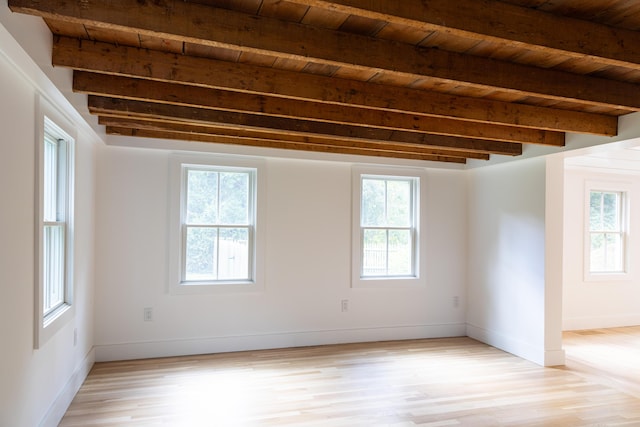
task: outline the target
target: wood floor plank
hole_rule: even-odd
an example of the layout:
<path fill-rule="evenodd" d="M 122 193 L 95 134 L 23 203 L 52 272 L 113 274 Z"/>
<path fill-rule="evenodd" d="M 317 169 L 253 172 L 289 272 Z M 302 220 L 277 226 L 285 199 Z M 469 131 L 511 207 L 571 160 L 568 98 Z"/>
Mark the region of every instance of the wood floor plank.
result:
<path fill-rule="evenodd" d="M 324 346 L 104 363 L 96 364 L 62 420 L 61 426 L 357 426 L 533 426 L 640 425 L 640 327 L 564 333 L 567 366 L 559 368 L 544 368 L 468 338 L 454 338 Z"/>

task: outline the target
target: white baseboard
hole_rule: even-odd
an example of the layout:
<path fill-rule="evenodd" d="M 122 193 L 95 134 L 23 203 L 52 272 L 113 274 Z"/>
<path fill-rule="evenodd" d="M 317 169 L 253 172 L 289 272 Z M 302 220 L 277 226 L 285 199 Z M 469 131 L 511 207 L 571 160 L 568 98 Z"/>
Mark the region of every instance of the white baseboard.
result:
<path fill-rule="evenodd" d="M 566 355 L 564 350 L 545 350 L 544 355 L 544 362 L 543 366 L 547 367 L 558 366 L 564 366 L 566 361 Z"/>
<path fill-rule="evenodd" d="M 96 361 L 104 361 L 125 360 L 213 353 L 310 346 L 318 345 L 397 340 L 465 336 L 466 330 L 465 324 L 447 324 L 443 325 L 425 325 L 337 330 L 310 331 L 251 335 L 168 340 L 96 345 Z"/>
<path fill-rule="evenodd" d="M 592 316 L 586 317 L 564 318 L 563 321 L 563 330 L 567 331 L 576 330 L 596 329 L 620 327 L 640 325 L 640 314 L 622 314 L 624 315 L 604 316 Z"/>
<path fill-rule="evenodd" d="M 95 362 L 95 350 L 92 348 L 78 366 L 63 389 L 61 391 L 39 424 L 40 427 L 54 427 L 58 426 L 73 399 L 88 375 Z"/>
<path fill-rule="evenodd" d="M 522 358 L 543 366 L 557 366 L 565 364 L 565 354 L 562 349 L 554 350 L 546 350 L 498 332 L 489 330 L 468 324 L 466 329 L 467 336 Z"/>

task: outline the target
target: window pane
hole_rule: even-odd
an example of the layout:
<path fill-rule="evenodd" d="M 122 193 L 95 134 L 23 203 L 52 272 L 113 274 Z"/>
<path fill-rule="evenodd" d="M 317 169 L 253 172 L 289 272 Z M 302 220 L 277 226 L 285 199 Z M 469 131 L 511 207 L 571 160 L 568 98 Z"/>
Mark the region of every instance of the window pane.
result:
<path fill-rule="evenodd" d="M 44 286 L 43 305 L 43 312 L 45 315 L 64 303 L 65 296 L 64 292 L 65 278 L 65 225 L 45 225 L 43 231 L 43 282 Z"/>
<path fill-rule="evenodd" d="M 387 230 L 376 230 L 364 229 L 363 242 L 362 271 L 362 276 L 381 276 L 387 274 Z"/>
<path fill-rule="evenodd" d="M 220 280 L 237 280 L 249 278 L 249 232 L 247 228 L 224 228 L 220 230 L 219 248 L 218 275 Z"/>
<path fill-rule="evenodd" d="M 591 233 L 590 272 L 624 272 L 624 267 L 623 242 L 621 233 Z"/>
<path fill-rule="evenodd" d="M 215 279 L 217 275 L 216 260 L 216 252 L 218 233 L 218 228 L 192 227 L 187 228 L 185 259 L 185 280 L 190 281 L 208 280 Z"/>
<path fill-rule="evenodd" d="M 220 172 L 220 224 L 231 225 L 246 225 L 249 221 L 249 174 L 245 172 L 238 173 L 230 172 Z"/>
<path fill-rule="evenodd" d="M 615 272 L 623 272 L 622 247 L 622 243 L 620 234 L 609 233 L 605 234 L 606 249 L 606 253 L 605 255 L 606 263 L 605 267 L 606 271 Z"/>
<path fill-rule="evenodd" d="M 45 138 L 44 144 L 43 173 L 43 209 L 45 222 L 54 222 L 58 220 L 57 216 L 58 196 L 58 143 L 52 138 Z"/>
<path fill-rule="evenodd" d="M 377 179 L 363 179 L 362 182 L 361 225 L 366 226 L 384 226 L 385 225 L 385 181 Z"/>
<path fill-rule="evenodd" d="M 598 233 L 591 233 L 590 256 L 590 271 L 595 272 L 600 272 L 605 271 L 605 251 L 604 238 L 602 234 Z"/>
<path fill-rule="evenodd" d="M 389 180 L 387 183 L 387 225 L 393 227 L 409 227 L 411 224 L 411 182 L 407 181 L 393 180 Z"/>
<path fill-rule="evenodd" d="M 610 231 L 619 231 L 619 211 L 618 207 L 619 193 L 603 193 L 603 230 Z"/>
<path fill-rule="evenodd" d="M 395 276 L 404 276 L 412 274 L 412 242 L 410 230 L 390 230 L 388 233 L 388 275 Z"/>
<path fill-rule="evenodd" d="M 198 170 L 188 170 L 187 175 L 187 203 L 186 222 L 189 224 L 216 224 L 218 220 L 218 172 Z"/>
<path fill-rule="evenodd" d="M 590 194 L 590 230 L 594 231 L 597 230 L 601 230 L 602 218 L 601 212 L 602 204 L 602 193 L 591 191 Z"/>

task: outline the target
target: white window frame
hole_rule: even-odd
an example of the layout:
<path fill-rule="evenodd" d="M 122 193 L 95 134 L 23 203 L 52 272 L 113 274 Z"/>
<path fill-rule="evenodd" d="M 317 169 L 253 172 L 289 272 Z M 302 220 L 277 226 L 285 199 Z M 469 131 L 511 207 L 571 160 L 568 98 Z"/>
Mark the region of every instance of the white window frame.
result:
<path fill-rule="evenodd" d="M 265 242 L 263 197 L 266 186 L 266 175 L 263 161 L 251 158 L 214 156 L 206 154 L 196 155 L 179 154 L 173 153 L 170 158 L 170 209 L 169 214 L 170 228 L 170 236 L 168 260 L 169 270 L 167 292 L 174 295 L 186 294 L 203 294 L 225 292 L 263 291 L 264 287 L 264 252 Z M 186 172 L 189 168 L 202 169 L 237 171 L 251 171 L 253 181 L 251 194 L 250 213 L 253 217 L 250 226 L 250 280 L 186 281 L 184 269 L 185 259 L 185 230 L 187 226 L 184 220 L 186 213 Z"/>
<path fill-rule="evenodd" d="M 584 208 L 584 280 L 588 282 L 616 281 L 623 280 L 631 280 L 631 272 L 629 236 L 629 215 L 631 203 L 631 184 L 627 182 L 609 181 L 585 181 Z M 609 192 L 621 194 L 621 219 L 623 254 L 623 271 L 617 272 L 594 272 L 590 271 L 591 243 L 590 216 L 590 198 L 591 192 Z"/>
<path fill-rule="evenodd" d="M 411 168 L 397 168 L 377 166 L 353 166 L 352 172 L 352 288 L 391 288 L 420 287 L 426 284 L 424 277 L 426 261 L 422 255 L 426 249 L 425 236 L 423 232 L 425 222 L 426 180 L 426 175 L 423 169 Z M 415 179 L 413 198 L 413 237 L 413 274 L 409 276 L 362 276 L 362 243 L 363 229 L 361 225 L 361 201 L 362 181 L 363 177 L 402 178 L 408 178 Z"/>
<path fill-rule="evenodd" d="M 34 348 L 40 348 L 65 325 L 73 319 L 75 310 L 73 305 L 74 287 L 73 275 L 74 269 L 74 214 L 74 174 L 75 132 L 71 123 L 58 113 L 45 100 L 40 100 L 36 123 L 36 174 L 35 187 L 36 223 L 36 264 L 35 268 L 36 276 L 34 306 L 35 321 L 34 336 Z M 44 309 L 47 297 L 46 293 L 45 262 L 44 254 L 45 248 L 44 228 L 52 225 L 60 225 L 64 228 L 63 271 L 63 294 L 62 303 L 46 313 Z M 44 163 L 45 137 L 47 133 L 60 143 L 57 156 L 58 180 L 56 184 L 59 197 L 56 201 L 58 216 L 54 222 L 45 222 L 44 202 L 45 188 Z"/>

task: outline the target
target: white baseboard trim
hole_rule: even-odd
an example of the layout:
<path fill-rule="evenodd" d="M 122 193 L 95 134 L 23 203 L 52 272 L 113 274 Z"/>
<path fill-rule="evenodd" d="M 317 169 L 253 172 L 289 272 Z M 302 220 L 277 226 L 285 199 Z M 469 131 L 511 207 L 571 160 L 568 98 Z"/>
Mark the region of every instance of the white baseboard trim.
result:
<path fill-rule="evenodd" d="M 76 368 L 74 372 L 49 409 L 39 424 L 40 427 L 54 427 L 58 426 L 68 408 L 76 394 L 87 377 L 91 369 L 95 362 L 95 351 L 92 347 L 83 360 Z"/>
<path fill-rule="evenodd" d="M 96 362 L 179 356 L 186 355 L 218 353 L 241 351 L 349 343 L 398 340 L 465 336 L 466 330 L 466 324 L 428 325 L 351 329 L 294 332 L 252 335 L 197 338 L 96 345 Z"/>
<path fill-rule="evenodd" d="M 517 356 L 535 363 L 542 366 L 557 366 L 565 364 L 565 355 L 563 350 L 546 350 L 543 348 L 539 348 L 528 343 L 503 334 L 499 332 L 492 331 L 469 324 L 466 325 L 467 336 Z"/>
<path fill-rule="evenodd" d="M 567 331 L 576 330 L 596 329 L 632 326 L 640 325 L 640 314 L 622 314 L 624 315 L 602 316 L 591 316 L 585 317 L 563 318 L 563 330 Z"/>
<path fill-rule="evenodd" d="M 544 355 L 544 362 L 543 366 L 547 367 L 558 366 L 564 366 L 566 361 L 566 356 L 565 351 L 561 349 L 562 350 L 545 350 Z"/>

